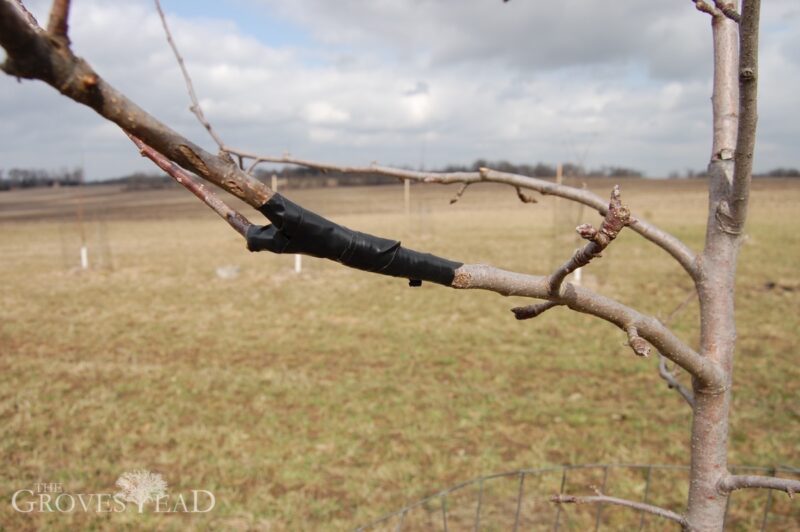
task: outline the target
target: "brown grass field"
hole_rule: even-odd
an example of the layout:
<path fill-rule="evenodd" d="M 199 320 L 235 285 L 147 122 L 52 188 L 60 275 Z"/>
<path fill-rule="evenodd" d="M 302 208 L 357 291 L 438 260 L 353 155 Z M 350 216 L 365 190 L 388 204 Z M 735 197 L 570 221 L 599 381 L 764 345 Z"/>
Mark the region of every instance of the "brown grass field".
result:
<path fill-rule="evenodd" d="M 354 528 L 445 488 L 477 476 L 524 468 L 593 463 L 688 464 L 690 410 L 657 376 L 657 360 L 633 357 L 620 330 L 590 317 L 557 308 L 532 321 L 516 322 L 508 309 L 525 300 L 429 285 L 411 289 L 404 280 L 367 274 L 306 257 L 302 274 L 294 274 L 292 257 L 248 253 L 240 237 L 184 190 L 125 192 L 113 187 L 0 192 L 0 473 L 2 530 L 344 530 Z M 800 467 L 800 367 L 798 363 L 800 295 L 800 181 L 758 180 L 754 185 L 747 239 L 741 253 L 737 291 L 738 342 L 730 452 L 731 464 Z M 581 221 L 598 223 L 598 215 L 548 197 L 533 205 L 520 203 L 511 188 L 473 185 L 456 205 L 447 204 L 456 187 L 413 186 L 411 216 L 404 215 L 401 186 L 287 191 L 289 197 L 352 228 L 402 240 L 409 247 L 466 262 L 485 262 L 509 269 L 545 275 L 578 245 L 572 228 Z M 118 513 L 18 513 L 10 505 L 12 494 L 40 482 L 60 483 L 70 493 L 114 493 L 118 476 L 137 468 L 162 473 L 173 493 L 205 488 L 216 495 L 216 508 L 205 514 Z M 584 271 L 584 284 L 665 319 L 688 295 L 692 283 L 668 256 L 629 230 Z M 703 240 L 706 200 L 703 181 L 622 181 L 623 197 L 636 215 L 654 221 L 699 249 Z M 522 530 L 551 529 L 555 508 L 542 499 L 558 490 L 557 478 L 528 479 Z M 733 496 L 731 530 L 751 530 L 762 522 L 766 492 Z M 775 494 L 768 519 L 770 531 L 800 529 L 800 502 Z M 681 475 L 653 485 L 649 501 L 682 511 L 687 485 Z M 514 513 L 501 500 L 511 484 L 497 485 L 495 507 L 486 501 L 483 530 L 508 530 Z M 474 492 L 464 491 L 447 502 L 454 531 L 474 513 Z M 678 335 L 697 344 L 697 303 L 692 300 L 673 322 Z M 441 510 L 429 503 L 409 514 L 408 530 L 435 530 Z M 637 513 L 606 507 L 602 517 L 606 530 L 626 530 L 639 525 Z M 585 530 L 588 508 L 562 508 L 561 530 Z M 610 495 L 641 496 L 642 480 L 619 474 Z M 77 269 L 81 225 L 89 248 L 91 270 Z M 218 279 L 215 268 L 230 265 L 241 268 L 235 279 Z M 587 493 L 596 479 L 576 477 L 571 491 Z M 597 179 L 589 187 L 606 196 L 612 182 Z M 666 524 L 647 519 L 645 530 L 665 530 Z"/>

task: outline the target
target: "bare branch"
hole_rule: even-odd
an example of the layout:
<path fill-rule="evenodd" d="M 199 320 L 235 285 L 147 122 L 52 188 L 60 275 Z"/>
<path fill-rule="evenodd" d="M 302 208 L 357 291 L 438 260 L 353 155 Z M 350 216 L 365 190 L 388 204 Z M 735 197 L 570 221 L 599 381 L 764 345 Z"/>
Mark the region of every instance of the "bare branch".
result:
<path fill-rule="evenodd" d="M 428 172 L 400 169 L 378 165 L 360 166 L 345 166 L 293 157 L 287 154 L 280 156 L 266 156 L 226 146 L 228 153 L 252 161 L 246 172 L 250 173 L 258 164 L 266 163 L 290 164 L 325 171 L 332 171 L 344 174 L 371 174 L 426 183 L 436 183 L 440 184 L 489 182 L 505 184 L 523 189 L 533 190 L 545 195 L 551 195 L 577 202 L 595 209 L 603 216 L 607 213 L 608 203 L 602 198 L 589 190 L 555 183 L 539 178 L 481 168 L 478 172 Z M 695 253 L 674 236 L 642 219 L 631 216 L 629 228 L 670 254 L 684 269 L 695 282 L 699 277 L 699 270 Z"/>
<path fill-rule="evenodd" d="M 210 154 L 150 115 L 104 80 L 82 59 L 75 56 L 67 46 L 58 46 L 44 33 L 30 25 L 24 14 L 11 2 L 0 0 L 0 43 L 6 51 L 7 56 L 2 68 L 8 74 L 17 77 L 44 81 L 66 96 L 93 109 L 108 120 L 115 123 L 125 131 L 134 135 L 172 161 L 219 186 L 252 206 L 258 207 L 265 203 L 274 193 L 269 187 L 243 172 L 233 161 Z"/>
<path fill-rule="evenodd" d="M 590 496 L 579 496 L 563 494 L 559 494 L 550 498 L 550 501 L 559 504 L 608 504 L 622 506 L 649 513 L 679 523 L 683 529 L 687 529 L 689 524 L 685 517 L 677 513 L 667 509 L 652 505 L 635 501 L 608 496 L 601 494 Z"/>
<path fill-rule="evenodd" d="M 795 493 L 800 492 L 800 480 L 754 475 L 727 475 L 721 479 L 718 485 L 718 490 L 723 494 L 728 494 L 734 490 L 754 488 L 772 489 L 786 492 L 789 497 L 793 498 Z"/>
<path fill-rule="evenodd" d="M 69 44 L 68 31 L 68 20 L 71 0 L 54 0 L 49 17 L 47 31 L 54 37 L 63 40 L 65 44 Z"/>
<path fill-rule="evenodd" d="M 663 355 L 659 355 L 659 375 L 668 383 L 668 387 L 677 391 L 693 409 L 695 405 L 694 396 L 691 390 L 688 389 L 679 382 L 673 372 L 668 368 L 666 360 L 667 360 Z"/>
<path fill-rule="evenodd" d="M 714 0 L 715 6 L 723 15 L 737 23 L 741 23 L 741 16 L 736 10 L 734 4 L 730 2 L 726 2 L 722 0 Z"/>
<path fill-rule="evenodd" d="M 474 264 L 465 264 L 456 270 L 452 286 L 461 289 L 480 289 L 492 291 L 505 296 L 519 296 L 550 300 L 564 305 L 573 310 L 598 317 L 615 325 L 624 331 L 634 326 L 638 334 L 672 361 L 697 378 L 699 388 L 711 394 L 716 393 L 726 388 L 727 381 L 722 370 L 717 364 L 695 352 L 657 319 L 643 314 L 612 299 L 591 291 L 586 288 L 565 282 L 558 296 L 551 294 L 549 277 L 528 275 L 506 271 L 486 265 Z"/>
<path fill-rule="evenodd" d="M 547 302 L 530 305 L 529 306 L 517 307 L 511 309 L 517 320 L 525 320 L 534 318 L 550 309 L 560 305 L 558 302 L 548 301 Z"/>
<path fill-rule="evenodd" d="M 150 159 L 165 172 L 190 191 L 230 224 L 241 236 L 246 236 L 248 230 L 252 224 L 248 219 L 218 198 L 214 193 L 201 183 L 197 183 L 187 172 L 169 160 L 135 136 L 127 134 L 139 149 L 142 155 Z"/>
<path fill-rule="evenodd" d="M 759 23 L 760 15 L 760 0 L 745 0 L 743 7 L 743 20 L 740 25 L 739 38 L 740 57 L 739 62 L 739 120 L 734 161 L 735 165 L 730 197 L 730 216 L 733 228 L 740 233 L 743 228 L 746 218 L 752 172 L 757 122 L 758 56 Z"/>
<path fill-rule="evenodd" d="M 190 110 L 197 118 L 218 146 L 221 152 L 227 152 L 225 145 L 221 138 L 217 135 L 209 121 L 205 117 L 202 109 L 196 95 L 191 77 L 185 65 L 184 60 L 175 43 L 170 30 L 159 0 L 155 0 L 155 5 L 161 21 L 168 42 L 175 56 L 183 75 L 187 91 L 191 100 Z"/>
<path fill-rule="evenodd" d="M 582 238 L 591 241 L 574 254 L 572 258 L 551 275 L 550 280 L 551 293 L 555 295 L 559 293 L 560 287 L 567 275 L 579 268 L 588 265 L 591 260 L 599 255 L 616 237 L 621 230 L 630 223 L 630 210 L 620 202 L 620 187 L 616 184 L 611 195 L 611 199 L 604 219 L 599 231 L 587 223 L 575 228 Z"/>

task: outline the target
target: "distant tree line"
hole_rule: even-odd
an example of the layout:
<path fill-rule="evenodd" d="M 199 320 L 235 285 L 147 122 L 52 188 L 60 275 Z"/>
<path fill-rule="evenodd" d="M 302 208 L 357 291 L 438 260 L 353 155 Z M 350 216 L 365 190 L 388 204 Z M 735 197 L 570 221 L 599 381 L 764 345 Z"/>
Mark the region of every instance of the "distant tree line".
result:
<path fill-rule="evenodd" d="M 363 186 L 393 184 L 397 182 L 396 178 L 373 174 L 347 175 L 334 172 L 305 168 L 285 167 L 281 169 L 258 169 L 255 173 L 256 177 L 268 183 L 274 174 L 288 188 L 307 188 L 333 186 Z M 504 172 L 542 178 L 555 177 L 557 171 L 556 166 L 544 163 L 528 164 L 516 164 L 506 161 L 491 161 L 479 159 L 470 165 L 449 165 L 433 171 L 456 172 L 472 172 L 485 167 Z M 605 166 L 587 171 L 583 166 L 572 163 L 564 163 L 562 167 L 562 176 L 567 177 L 605 177 L 642 178 L 644 173 L 634 169 L 617 166 Z"/>
<path fill-rule="evenodd" d="M 84 177 L 82 168 L 53 170 L 13 168 L 6 171 L 0 168 L 0 191 L 16 189 L 43 187 L 72 186 L 77 186 L 84 183 Z"/>
<path fill-rule="evenodd" d="M 25 188 L 114 184 L 123 186 L 127 190 L 138 190 L 174 187 L 175 183 L 168 175 L 141 172 L 137 172 L 113 178 L 85 182 L 82 168 L 53 170 L 11 168 L 8 172 L 0 169 L 0 191 Z M 367 186 L 397 183 L 395 178 L 374 174 L 348 175 L 306 168 L 284 167 L 279 169 L 256 169 L 255 176 L 268 184 L 274 174 L 279 179 L 282 187 L 293 188 L 311 188 L 341 186 Z M 516 164 L 506 161 L 491 161 L 479 159 L 469 165 L 449 165 L 435 171 L 456 172 L 470 172 L 486 167 L 505 172 L 541 178 L 550 178 L 556 175 L 556 166 L 545 163 L 527 164 Z M 562 175 L 567 178 L 587 178 L 602 177 L 625 178 L 643 178 L 643 173 L 635 169 L 619 166 L 603 166 L 587 170 L 581 165 L 567 162 L 562 165 Z M 800 169 L 779 167 L 753 177 L 800 178 Z M 686 178 L 707 178 L 706 170 L 698 171 L 688 169 L 684 172 L 672 172 L 667 176 L 671 179 Z"/>
<path fill-rule="evenodd" d="M 800 178 L 800 170 L 793 168 L 787 168 L 779 167 L 766 172 L 754 173 L 753 178 Z M 683 178 L 694 179 L 708 178 L 707 170 L 697 170 L 688 169 L 683 173 L 676 171 L 671 172 L 668 176 L 669 179 L 679 179 Z"/>

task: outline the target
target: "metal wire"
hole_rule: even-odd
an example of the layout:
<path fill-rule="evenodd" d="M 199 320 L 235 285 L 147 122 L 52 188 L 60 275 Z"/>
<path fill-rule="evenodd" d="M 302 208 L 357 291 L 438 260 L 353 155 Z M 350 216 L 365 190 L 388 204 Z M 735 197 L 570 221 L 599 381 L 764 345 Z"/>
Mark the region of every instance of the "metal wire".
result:
<path fill-rule="evenodd" d="M 442 530 L 447 532 L 451 524 L 448 519 L 448 495 L 470 486 L 477 485 L 477 496 L 473 527 L 476 531 L 480 530 L 482 513 L 488 503 L 486 499 L 486 483 L 503 479 L 519 478 L 514 504 L 514 514 L 508 511 L 509 529 L 513 518 L 513 531 L 530 528 L 520 526 L 525 515 L 525 507 L 523 503 L 526 499 L 538 502 L 548 502 L 549 497 L 535 498 L 532 493 L 537 485 L 533 479 L 537 478 L 541 485 L 543 477 L 549 474 L 561 474 L 559 493 L 564 495 L 569 479 L 569 472 L 596 469 L 603 474 L 602 492 L 607 486 L 611 470 L 640 470 L 645 474 L 644 487 L 641 502 L 650 503 L 652 480 L 655 472 L 689 472 L 689 466 L 661 464 L 581 464 L 531 469 L 522 469 L 478 477 L 458 484 L 410 504 L 396 511 L 386 515 L 356 529 L 360 531 L 374 530 L 382 525 L 387 525 L 394 519 L 398 520 L 394 530 L 403 530 L 408 514 L 415 510 L 427 512 L 429 517 L 433 517 L 432 511 L 439 510 L 441 514 Z M 766 474 L 772 476 L 784 475 L 792 477 L 800 477 L 800 469 L 783 465 L 779 467 L 733 466 L 729 468 L 732 473 L 745 472 Z M 772 490 L 768 490 L 767 498 L 761 520 L 761 530 L 767 530 L 773 501 Z M 570 515 L 557 503 L 551 529 L 557 531 L 562 524 L 563 518 Z M 595 516 L 595 530 L 599 529 L 603 523 L 603 507 L 599 507 Z M 646 515 L 640 510 L 639 531 L 644 528 Z M 437 500 L 440 504 L 440 508 L 430 508 L 428 504 Z M 800 504 L 798 504 L 797 518 L 800 522 Z M 726 506 L 726 523 L 730 509 Z M 572 485 L 571 490 L 581 488 Z M 657 516 L 646 516 L 655 520 Z M 683 511 L 679 507 L 674 511 Z M 731 496 L 728 501 L 730 507 Z"/>

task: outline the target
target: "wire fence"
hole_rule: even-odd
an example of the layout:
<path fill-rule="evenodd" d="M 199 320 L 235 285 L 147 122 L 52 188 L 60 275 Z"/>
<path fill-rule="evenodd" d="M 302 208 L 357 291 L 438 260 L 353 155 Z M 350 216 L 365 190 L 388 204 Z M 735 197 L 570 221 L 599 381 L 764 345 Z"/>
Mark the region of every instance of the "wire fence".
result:
<path fill-rule="evenodd" d="M 556 494 L 593 495 L 598 491 L 608 495 L 659 506 L 681 514 L 684 510 L 688 494 L 689 467 L 676 465 L 590 464 L 518 470 L 476 478 L 441 491 L 358 528 L 357 531 L 428 531 L 495 530 L 509 531 L 550 530 L 554 531 L 619 530 L 657 531 L 679 529 L 679 524 L 642 511 L 608 504 L 555 504 L 549 500 Z M 725 530 L 800 531 L 800 497 L 792 499 L 784 493 L 760 489 L 734 491 L 729 498 L 725 516 Z M 786 466 L 770 468 L 762 467 L 739 466 L 728 468 L 734 474 L 757 474 L 800 479 L 800 469 Z"/>

